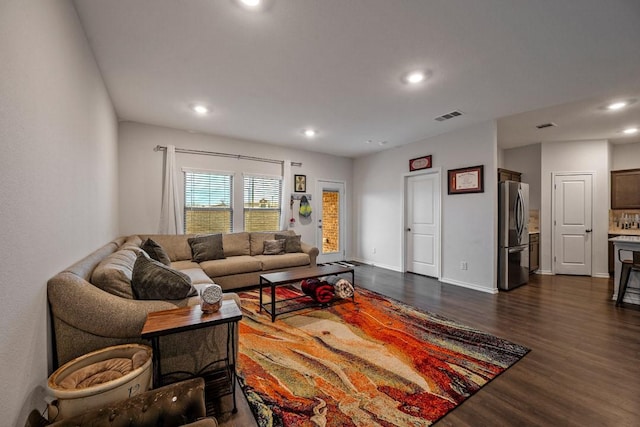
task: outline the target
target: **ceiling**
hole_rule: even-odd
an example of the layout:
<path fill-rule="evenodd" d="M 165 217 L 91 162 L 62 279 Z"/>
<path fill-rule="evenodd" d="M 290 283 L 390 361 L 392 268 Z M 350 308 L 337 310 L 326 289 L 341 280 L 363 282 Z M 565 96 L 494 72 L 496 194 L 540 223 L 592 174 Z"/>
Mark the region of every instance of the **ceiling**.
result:
<path fill-rule="evenodd" d="M 499 147 L 508 148 L 542 141 L 600 139 L 638 142 L 640 137 L 620 137 L 623 126 L 640 125 L 640 101 L 616 115 L 600 107 L 616 99 L 640 99 L 640 3 L 636 0 L 481 0 L 430 1 L 414 0 L 269 0 L 259 12 L 245 9 L 234 0 L 75 0 L 76 8 L 120 119 L 352 157 L 403 145 L 484 121 L 498 119 Z M 402 81 L 403 74 L 414 69 L 426 70 L 430 76 L 422 83 L 412 87 Z M 211 107 L 211 113 L 199 117 L 190 109 L 198 101 Z M 463 115 L 440 123 L 433 119 L 457 109 Z M 317 128 L 319 134 L 312 140 L 301 135 L 305 127 Z M 534 125 L 552 120 L 559 126 L 538 131 Z"/>

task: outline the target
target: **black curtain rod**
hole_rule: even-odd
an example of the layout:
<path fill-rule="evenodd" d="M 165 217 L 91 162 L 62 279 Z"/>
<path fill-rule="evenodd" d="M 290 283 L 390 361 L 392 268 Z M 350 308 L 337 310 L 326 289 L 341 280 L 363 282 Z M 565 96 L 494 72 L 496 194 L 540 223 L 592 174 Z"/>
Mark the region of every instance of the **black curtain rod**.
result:
<path fill-rule="evenodd" d="M 177 148 L 174 150 L 178 153 L 181 153 L 203 155 L 232 158 L 238 159 L 247 160 L 270 163 L 283 165 L 285 161 L 280 160 L 256 157 L 225 153 L 215 152 L 209 151 Z M 157 145 L 154 149 L 154 151 L 166 151 L 167 147 L 165 146 Z M 291 166 L 302 166 L 302 162 L 291 162 Z"/>

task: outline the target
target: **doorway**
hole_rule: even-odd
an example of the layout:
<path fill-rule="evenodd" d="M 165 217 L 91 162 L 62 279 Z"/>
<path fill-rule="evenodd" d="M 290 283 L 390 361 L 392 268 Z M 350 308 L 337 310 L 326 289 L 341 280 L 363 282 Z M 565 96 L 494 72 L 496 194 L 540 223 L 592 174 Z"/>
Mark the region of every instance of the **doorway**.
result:
<path fill-rule="evenodd" d="M 318 180 L 316 194 L 320 195 L 317 218 L 318 223 L 317 242 L 317 247 L 319 248 L 318 263 L 324 263 L 344 261 L 346 255 L 345 226 L 344 228 L 346 214 L 345 205 L 345 182 L 337 181 Z"/>
<path fill-rule="evenodd" d="M 553 213 L 553 272 L 557 274 L 578 275 L 592 275 L 592 215 L 593 173 L 558 173 L 553 175 L 552 201 L 554 206 Z"/>
<path fill-rule="evenodd" d="M 441 196 L 440 171 L 434 171 L 418 175 L 414 174 L 405 177 L 405 204 L 404 263 L 405 271 L 437 278 L 440 278 L 440 208 Z"/>

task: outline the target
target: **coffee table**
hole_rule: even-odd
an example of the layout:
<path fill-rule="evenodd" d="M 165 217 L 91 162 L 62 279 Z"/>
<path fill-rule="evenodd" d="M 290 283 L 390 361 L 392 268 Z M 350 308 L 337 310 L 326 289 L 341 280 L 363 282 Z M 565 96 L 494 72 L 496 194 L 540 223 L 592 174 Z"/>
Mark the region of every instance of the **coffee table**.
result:
<path fill-rule="evenodd" d="M 242 318 L 242 313 L 234 299 L 222 300 L 220 309 L 214 313 L 204 313 L 198 305 L 148 313 L 147 318 L 141 333 L 142 338 L 151 340 L 153 352 L 153 378 L 154 388 L 162 386 L 161 360 L 159 342 L 159 337 L 176 333 L 204 328 L 227 323 L 227 333 L 226 354 L 224 358 L 214 361 L 204 367 L 197 373 L 192 373 L 192 376 L 202 376 L 205 380 L 205 390 L 207 399 L 224 396 L 229 394 L 233 394 L 233 413 L 237 412 L 235 389 L 236 376 L 235 361 L 231 365 L 231 356 L 235 354 L 235 341 L 234 337 L 237 324 Z M 224 367 L 220 369 L 207 370 L 210 366 L 224 362 Z M 176 373 L 167 373 L 166 376 Z M 209 404 L 206 411 L 209 412 Z"/>
<path fill-rule="evenodd" d="M 330 303 L 317 303 L 300 304 L 282 308 L 278 311 L 276 305 L 284 303 L 288 301 L 297 300 L 310 297 L 306 295 L 298 296 L 291 298 L 276 300 L 276 287 L 297 282 L 302 280 L 316 278 L 324 276 L 336 275 L 350 273 L 351 275 L 351 282 L 354 287 L 354 294 L 351 300 L 355 302 L 355 291 L 354 268 L 330 265 L 270 273 L 260 275 L 260 311 L 263 309 L 270 314 L 273 323 L 278 315 L 304 309 L 314 306 L 328 306 Z M 271 300 L 266 304 L 263 303 L 263 289 L 268 286 L 270 289 Z"/>

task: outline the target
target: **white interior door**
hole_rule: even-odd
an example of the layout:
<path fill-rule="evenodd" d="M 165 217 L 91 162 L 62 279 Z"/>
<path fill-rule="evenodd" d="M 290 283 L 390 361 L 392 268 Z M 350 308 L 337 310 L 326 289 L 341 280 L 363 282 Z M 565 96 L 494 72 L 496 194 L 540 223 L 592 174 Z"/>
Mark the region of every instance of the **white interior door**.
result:
<path fill-rule="evenodd" d="M 555 174 L 554 179 L 554 225 L 553 229 L 554 255 L 554 273 L 559 274 L 582 275 L 591 275 L 592 239 L 592 184 L 593 178 L 591 174 Z"/>
<path fill-rule="evenodd" d="M 440 174 L 435 173 L 407 176 L 405 184 L 405 216 L 406 220 L 405 235 L 405 267 L 406 271 L 439 278 L 440 270 Z"/>
<path fill-rule="evenodd" d="M 318 180 L 316 193 L 319 197 L 319 201 L 315 204 L 318 206 L 317 219 L 317 242 L 316 246 L 319 248 L 318 263 L 327 263 L 331 262 L 344 261 L 346 255 L 345 226 L 344 228 L 346 214 L 345 207 L 345 182 Z"/>

